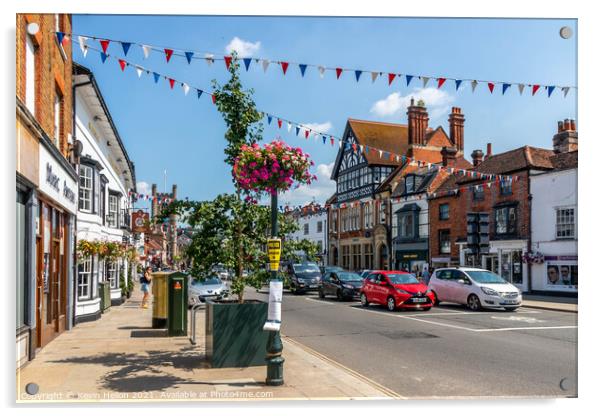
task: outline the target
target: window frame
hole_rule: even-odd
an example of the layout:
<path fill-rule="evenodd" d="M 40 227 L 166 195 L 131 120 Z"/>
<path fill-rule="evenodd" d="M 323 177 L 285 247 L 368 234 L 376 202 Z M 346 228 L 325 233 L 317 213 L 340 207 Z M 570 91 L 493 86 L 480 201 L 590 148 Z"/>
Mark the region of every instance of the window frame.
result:
<path fill-rule="evenodd" d="M 501 180 L 499 183 L 499 189 L 500 195 L 506 196 L 508 195 L 512 195 L 512 181 L 510 180 Z"/>
<path fill-rule="evenodd" d="M 78 186 L 78 210 L 79 210 L 85 213 L 92 213 L 93 211 L 94 188 L 95 174 L 95 170 L 93 166 L 84 163 L 80 163 L 79 167 L 78 178 L 79 179 Z M 82 185 L 82 170 L 89 170 L 90 174 L 89 178 L 87 176 L 83 178 L 85 182 L 89 179 L 90 187 Z M 82 196 L 86 191 L 90 193 L 87 199 L 89 203 L 89 208 L 82 207 L 82 200 L 85 207 L 86 198 Z"/>
<path fill-rule="evenodd" d="M 107 202 L 108 211 L 107 216 L 108 218 L 107 223 L 109 227 L 114 228 L 119 228 L 119 195 L 109 190 L 108 203 Z M 112 210 L 111 205 L 112 198 L 115 202 L 114 216 L 112 216 L 113 211 Z"/>
<path fill-rule="evenodd" d="M 304 225 L 303 223 L 303 231 L 304 235 L 309 235 L 309 223 L 305 223 Z"/>
<path fill-rule="evenodd" d="M 450 219 L 450 210 L 449 203 L 441 203 L 443 204 L 439 204 L 438 210 L 439 216 L 439 220 L 445 221 Z M 445 207 L 446 207 L 446 214 L 444 217 L 443 213 L 442 208 Z"/>
<path fill-rule="evenodd" d="M 80 260 L 78 264 L 77 275 L 77 297 L 78 301 L 83 301 L 92 299 L 93 280 L 94 272 L 94 256 L 88 256 L 85 258 Z M 81 292 L 81 287 L 85 287 L 87 291 L 87 295 L 82 297 Z M 82 267 L 84 267 L 86 263 L 89 263 L 89 271 L 82 271 Z M 87 275 L 87 282 L 83 283 L 82 274 Z"/>
<path fill-rule="evenodd" d="M 473 201 L 484 201 L 485 199 L 485 195 L 484 186 L 482 185 L 474 185 L 472 189 L 472 193 Z"/>
<path fill-rule="evenodd" d="M 497 236 L 514 236 L 518 234 L 519 224 L 518 208 L 518 204 L 508 205 L 498 206 L 493 208 L 494 228 L 494 234 Z M 499 229 L 498 212 L 504 213 L 505 231 L 500 233 Z M 514 213 L 513 228 L 514 229 L 510 230 L 510 210 L 513 210 Z"/>
<path fill-rule="evenodd" d="M 451 234 L 450 229 L 439 229 L 438 232 L 438 245 L 439 253 L 442 254 L 451 254 Z M 447 240 L 446 240 L 448 248 L 447 251 L 444 251 L 444 246 L 443 244 L 444 240 L 442 240 L 442 235 L 447 235 Z"/>
<path fill-rule="evenodd" d="M 571 240 L 576 238 L 576 222 L 575 218 L 576 210 L 574 206 L 566 206 L 562 207 L 555 207 L 555 240 Z M 570 215 L 572 218 L 572 222 L 567 222 L 559 223 L 559 215 L 565 211 L 572 211 Z M 559 226 L 564 226 L 571 230 L 571 235 L 559 235 Z"/>

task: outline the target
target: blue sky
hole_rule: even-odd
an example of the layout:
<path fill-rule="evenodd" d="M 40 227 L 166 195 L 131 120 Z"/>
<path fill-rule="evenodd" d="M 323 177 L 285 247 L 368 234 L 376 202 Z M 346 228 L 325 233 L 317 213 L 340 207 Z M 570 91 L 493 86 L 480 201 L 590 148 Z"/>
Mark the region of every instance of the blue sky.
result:
<path fill-rule="evenodd" d="M 235 38 L 254 57 L 389 72 L 489 80 L 576 86 L 577 29 L 575 20 L 498 19 L 334 18 L 73 15 L 73 33 L 175 48 L 223 54 Z M 550 148 L 558 119 L 576 118 L 576 93 L 573 89 L 565 99 L 557 89 L 550 99 L 542 88 L 533 98 L 527 88 L 521 97 L 514 85 L 503 97 L 497 86 L 493 96 L 482 83 L 473 94 L 467 84 L 457 92 L 450 80 L 438 91 L 433 79 L 424 91 L 421 82 L 415 79 L 408 88 L 400 78 L 389 87 L 385 75 L 372 84 L 369 74 L 363 74 L 358 84 L 352 73 L 344 73 L 338 81 L 333 71 L 321 78 L 315 68 L 308 68 L 303 79 L 297 67 L 291 65 L 284 77 L 279 66 L 272 64 L 265 74 L 260 65 L 254 64 L 241 77 L 245 86 L 255 90 L 254 98 L 259 109 L 305 124 L 316 124 L 325 133 L 341 136 L 348 118 L 406 123 L 405 107 L 410 96 L 423 97 L 429 111 L 431 128 L 441 125 L 447 130 L 447 115 L 451 106 L 460 106 L 465 116 L 465 153 L 484 148 L 492 141 L 494 154 L 527 144 Z M 146 184 L 156 183 L 163 190 L 163 170 L 167 169 L 167 188 L 177 182 L 179 196 L 194 199 L 210 199 L 220 193 L 232 191 L 229 168 L 223 161 L 225 126 L 220 114 L 206 97 L 198 101 L 193 90 L 185 97 L 180 87 L 170 90 L 166 81 L 155 84 L 151 76 L 138 77 L 131 67 L 123 74 L 115 60 L 102 64 L 98 52 L 90 50 L 86 58 L 74 44 L 74 59 L 94 72 L 130 157 L 135 163 L 140 192 L 146 192 Z M 281 198 L 285 202 L 300 204 L 315 199 L 321 203 L 333 192 L 334 184 L 327 178 L 338 148 L 323 145 L 321 141 L 305 140 L 265 122 L 264 141 L 270 141 L 279 135 L 290 144 L 301 147 L 313 157 L 319 179 L 311 188 L 302 188 Z M 133 46 L 126 59 L 206 90 L 211 90 L 211 80 L 226 83 L 228 75 L 223 61 L 217 61 L 210 67 L 201 59 L 188 64 L 184 58 L 174 57 L 166 64 L 164 54 L 154 53 L 146 60 L 140 47 Z M 574 35 L 566 41 L 558 35 L 562 26 L 572 27 Z M 119 44 L 111 44 L 107 53 L 122 57 L 123 52 Z M 99 48 L 98 42 L 89 41 L 92 46 Z"/>

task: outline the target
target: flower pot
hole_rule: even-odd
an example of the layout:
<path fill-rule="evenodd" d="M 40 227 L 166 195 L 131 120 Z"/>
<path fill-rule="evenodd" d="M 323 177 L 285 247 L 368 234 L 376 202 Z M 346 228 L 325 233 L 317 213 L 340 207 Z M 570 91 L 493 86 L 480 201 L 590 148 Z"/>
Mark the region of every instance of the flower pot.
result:
<path fill-rule="evenodd" d="M 265 361 L 268 333 L 262 329 L 267 318 L 268 304 L 264 302 L 254 300 L 250 300 L 241 304 L 236 301 L 208 301 L 206 308 L 205 332 L 206 336 L 206 357 L 213 368 L 234 367 L 242 367 L 266 365 Z"/>

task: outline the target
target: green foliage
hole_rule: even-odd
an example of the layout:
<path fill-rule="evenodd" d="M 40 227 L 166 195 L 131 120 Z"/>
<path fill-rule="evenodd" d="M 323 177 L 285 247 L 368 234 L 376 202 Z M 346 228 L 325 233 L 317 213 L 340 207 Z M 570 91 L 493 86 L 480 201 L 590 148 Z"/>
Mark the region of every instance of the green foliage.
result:
<path fill-rule="evenodd" d="M 303 252 L 307 261 L 312 262 L 317 262 L 319 259 L 318 255 L 320 251 L 320 248 L 318 244 L 306 239 L 304 239 L 299 241 L 291 242 L 291 249 L 293 249 L 295 253 L 291 256 L 290 259 L 294 261 L 299 261 L 301 256 L 296 253 Z"/>

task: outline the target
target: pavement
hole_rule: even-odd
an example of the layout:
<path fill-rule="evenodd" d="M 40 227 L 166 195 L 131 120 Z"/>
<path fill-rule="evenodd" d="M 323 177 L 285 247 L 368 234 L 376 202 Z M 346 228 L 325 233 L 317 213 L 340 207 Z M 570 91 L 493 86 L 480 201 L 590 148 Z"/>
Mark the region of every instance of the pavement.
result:
<path fill-rule="evenodd" d="M 199 311 L 197 317 L 197 345 L 192 345 L 188 337 L 167 337 L 164 331 L 151 328 L 152 308 L 140 309 L 141 293 L 137 289 L 132 298 L 120 306 L 113 306 L 98 321 L 83 323 L 62 334 L 39 352 L 17 375 L 17 402 L 45 401 L 62 402 L 130 402 L 138 400 L 208 401 L 257 400 L 307 400 L 389 399 L 401 397 L 391 390 L 293 339 L 283 337 L 284 377 L 284 386 L 272 387 L 265 384 L 266 366 L 242 368 L 212 369 L 204 358 L 204 310 Z M 25 394 L 25 386 L 35 382 L 39 388 L 36 395 Z"/>
<path fill-rule="evenodd" d="M 569 297 L 551 296 L 537 295 L 523 294 L 523 307 L 550 310 L 578 313 L 578 298 Z"/>
<path fill-rule="evenodd" d="M 544 398 L 575 397 L 577 393 L 577 314 L 572 312 L 522 307 L 515 311 L 494 310 L 470 311 L 463 306 L 445 303 L 428 311 L 402 311 L 390 312 L 378 305 L 363 307 L 356 301 L 339 302 L 333 296 L 321 300 L 316 293 L 295 296 L 285 291 L 282 316 L 283 322 L 282 333 L 287 337 L 303 344 L 371 379 L 404 397 L 412 399 L 489 398 Z M 266 299 L 267 291 L 246 295 Z"/>

